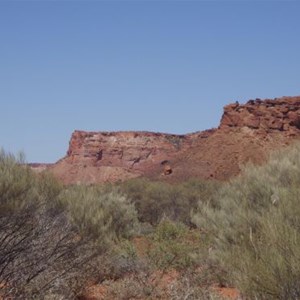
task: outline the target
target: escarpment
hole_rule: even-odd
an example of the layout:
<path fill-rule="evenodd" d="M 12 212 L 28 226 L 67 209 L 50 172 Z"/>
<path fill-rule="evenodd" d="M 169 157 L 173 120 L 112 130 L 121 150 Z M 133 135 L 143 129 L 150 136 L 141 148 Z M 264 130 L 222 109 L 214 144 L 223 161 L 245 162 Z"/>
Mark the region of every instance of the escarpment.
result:
<path fill-rule="evenodd" d="M 153 176 L 162 169 L 161 163 L 169 159 L 190 146 L 191 140 L 189 136 L 147 132 L 93 132 L 75 131 L 72 135 L 68 149 L 67 156 L 56 164 L 52 171 L 66 183 L 83 182 L 91 183 L 122 180 L 143 175 L 149 176 Z M 171 166 L 166 174 L 170 174 Z"/>
<path fill-rule="evenodd" d="M 220 128 L 229 127 L 248 127 L 252 129 L 260 129 L 268 132 L 274 130 L 284 131 L 291 135 L 297 134 L 300 127 L 300 97 L 285 97 L 271 100 L 269 99 L 263 101 L 262 99 L 250 100 L 244 105 L 240 105 L 236 103 L 225 106 L 223 116 L 221 120 Z"/>
<path fill-rule="evenodd" d="M 262 163 L 267 159 L 271 150 L 278 149 L 289 144 L 300 136 L 300 97 L 284 97 L 279 99 L 250 100 L 245 104 L 234 103 L 226 106 L 218 128 L 184 135 L 179 135 L 160 133 L 123 131 L 125 132 L 97 132 L 75 131 L 72 135 L 66 156 L 53 165 L 49 167 L 50 171 L 66 184 L 83 183 L 91 184 L 105 182 L 113 182 L 141 176 L 156 179 L 177 182 L 191 178 L 214 179 L 225 180 L 239 173 L 243 165 L 249 162 Z"/>
<path fill-rule="evenodd" d="M 104 166 L 111 166 L 122 167 L 127 169 L 142 170 L 144 164 L 154 163 L 158 163 L 178 152 L 189 146 L 189 137 L 182 135 L 175 135 L 158 133 L 144 132 L 91 132 L 75 131 L 72 135 L 69 148 L 66 159 L 71 163 L 82 163 L 87 165 Z"/>

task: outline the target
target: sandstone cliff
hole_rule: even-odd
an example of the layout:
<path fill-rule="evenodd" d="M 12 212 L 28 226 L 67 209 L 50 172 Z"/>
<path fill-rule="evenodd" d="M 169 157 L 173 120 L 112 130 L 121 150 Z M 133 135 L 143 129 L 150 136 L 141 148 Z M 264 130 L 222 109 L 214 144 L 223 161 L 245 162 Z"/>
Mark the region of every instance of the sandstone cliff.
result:
<path fill-rule="evenodd" d="M 266 159 L 272 149 L 277 149 L 290 143 L 300 136 L 300 97 L 284 97 L 279 99 L 255 100 L 250 100 L 244 105 L 236 103 L 225 106 L 224 111 L 219 128 L 185 135 L 177 135 L 147 132 L 93 132 L 75 131 L 72 135 L 68 151 L 65 157 L 49 168 L 57 177 L 67 184 L 74 183 L 87 183 L 110 182 L 141 176 L 145 176 L 149 178 L 172 181 L 180 181 L 193 177 L 206 178 L 226 179 L 238 174 L 242 166 L 249 161 L 260 163 Z"/>
<path fill-rule="evenodd" d="M 261 129 L 267 131 L 276 130 L 289 132 L 290 135 L 297 134 L 298 130 L 300 127 L 300 97 L 283 97 L 283 98 L 271 100 L 268 99 L 263 101 L 259 99 L 254 100 L 250 100 L 244 105 L 239 105 L 239 103 L 232 104 L 225 106 L 220 128 L 227 127 L 247 127 L 253 129 Z"/>
<path fill-rule="evenodd" d="M 177 135 L 147 132 L 93 132 L 75 131 L 72 135 L 68 151 L 67 156 L 56 164 L 52 169 L 53 173 L 67 183 L 82 182 L 87 182 L 91 183 L 122 180 L 143 175 L 150 176 L 158 171 L 172 173 L 169 163 L 169 159 L 181 151 L 188 148 L 190 144 L 190 137 L 185 135 Z"/>

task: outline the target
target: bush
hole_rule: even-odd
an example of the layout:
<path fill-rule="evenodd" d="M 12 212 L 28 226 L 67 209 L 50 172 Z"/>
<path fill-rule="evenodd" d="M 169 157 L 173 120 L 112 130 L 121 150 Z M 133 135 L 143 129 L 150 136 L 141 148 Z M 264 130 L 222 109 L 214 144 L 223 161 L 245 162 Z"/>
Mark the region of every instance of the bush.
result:
<path fill-rule="evenodd" d="M 174 272 L 164 273 L 157 272 L 152 274 L 140 272 L 140 273 L 125 277 L 116 281 L 108 281 L 104 282 L 103 287 L 106 287 L 106 292 L 103 299 L 170 299 L 179 300 L 183 299 L 192 300 L 224 300 L 228 298 L 222 298 L 218 291 L 205 286 L 201 286 L 197 277 L 195 274 L 182 274 Z"/>
<path fill-rule="evenodd" d="M 91 236 L 102 243 L 103 245 L 112 240 L 116 240 L 120 238 L 126 238 L 138 230 L 138 224 L 137 213 L 134 206 L 125 196 L 121 194 L 115 189 L 109 191 L 105 191 L 100 187 L 95 187 L 75 186 L 67 189 L 60 195 L 60 202 L 68 212 L 71 219 L 80 229 L 82 234 Z"/>
<path fill-rule="evenodd" d="M 210 201 L 213 193 L 217 190 L 220 185 L 219 183 L 212 181 L 207 181 L 191 180 L 182 184 L 174 185 L 162 182 L 155 182 L 144 179 L 134 179 L 126 182 L 121 185 L 121 189 L 134 203 L 138 212 L 138 217 L 141 222 L 147 222 L 153 225 L 157 224 L 165 217 L 166 217 L 174 221 L 182 222 L 190 226 L 190 210 L 196 207 L 199 201 L 204 202 Z"/>
<path fill-rule="evenodd" d="M 228 272 L 229 279 L 233 285 L 237 287 L 250 299 L 300 299 L 300 207 L 299 203 L 300 189 L 300 145 L 298 144 L 282 152 L 273 154 L 268 164 L 262 167 L 247 166 L 243 175 L 227 184 L 216 194 L 212 205 L 199 203 L 198 210 L 193 215 L 193 220 L 195 224 L 214 238 L 213 250 L 210 255 Z"/>
<path fill-rule="evenodd" d="M 64 211 L 57 204 L 61 188 L 52 177 L 46 175 L 39 177 L 35 176 L 27 166 L 23 165 L 23 161 L 1 150 L 0 157 L 0 288 L 0 297 L 7 298 L 30 299 L 44 297 L 51 295 L 66 299 L 73 299 L 80 290 L 89 276 L 90 264 L 90 259 L 101 253 L 93 244 L 85 238 L 78 235 L 78 230 L 68 220 Z"/>
<path fill-rule="evenodd" d="M 197 264 L 199 261 L 199 252 L 204 248 L 199 233 L 190 229 L 185 225 L 181 223 L 176 223 L 168 219 L 163 219 L 158 225 L 152 237 L 152 245 L 149 249 L 148 254 L 149 259 L 155 267 L 161 270 L 174 269 L 183 270 Z"/>
<path fill-rule="evenodd" d="M 20 210 L 35 203 L 39 200 L 39 196 L 37 192 L 36 180 L 32 174 L 31 170 L 27 167 L 19 167 L 24 162 L 22 156 L 16 158 L 10 154 L 6 154 L 2 149 L 0 152 L 0 198 L 1 212 L 9 211 L 14 210 Z"/>

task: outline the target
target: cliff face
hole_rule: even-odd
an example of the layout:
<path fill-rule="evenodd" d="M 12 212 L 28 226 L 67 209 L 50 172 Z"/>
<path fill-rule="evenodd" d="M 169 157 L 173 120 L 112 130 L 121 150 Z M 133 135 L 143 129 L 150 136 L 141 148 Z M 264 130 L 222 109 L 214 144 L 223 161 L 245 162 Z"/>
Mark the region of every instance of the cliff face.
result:
<path fill-rule="evenodd" d="M 254 100 L 250 100 L 244 105 L 239 105 L 239 103 L 231 104 L 224 107 L 224 113 L 221 120 L 220 128 L 229 127 L 247 127 L 253 129 L 261 129 L 267 132 L 273 130 L 285 131 L 292 135 L 297 134 L 300 127 L 300 97 L 286 97 L 278 99 L 270 100 L 268 99 L 263 101 L 259 99 Z"/>
<path fill-rule="evenodd" d="M 81 163 L 86 165 L 103 166 L 112 166 L 121 167 L 132 170 L 143 170 L 144 164 L 156 164 L 168 159 L 169 157 L 187 147 L 189 143 L 189 138 L 185 136 L 158 133 L 144 132 L 91 132 L 75 131 L 72 135 L 66 160 L 70 163 Z"/>
<path fill-rule="evenodd" d="M 66 157 L 57 162 L 50 170 L 65 183 L 88 183 L 109 182 L 141 176 L 162 180 L 175 181 L 185 180 L 192 177 L 225 179 L 238 174 L 242 165 L 249 161 L 256 163 L 262 163 L 267 157 L 271 150 L 285 146 L 300 135 L 300 97 L 285 97 L 272 100 L 250 100 L 244 105 L 236 103 L 225 106 L 224 111 L 219 128 L 185 135 L 176 135 L 146 132 L 93 132 L 75 131 L 72 135 Z"/>
<path fill-rule="evenodd" d="M 143 175 L 150 177 L 157 173 L 166 174 L 172 174 L 172 169 L 169 160 L 190 146 L 191 142 L 191 138 L 187 135 L 177 135 L 147 132 L 93 132 L 75 131 L 72 135 L 66 157 L 61 160 L 52 168 L 52 172 L 66 183 L 85 182 L 91 183 L 100 182 L 107 182 L 127 179 Z"/>

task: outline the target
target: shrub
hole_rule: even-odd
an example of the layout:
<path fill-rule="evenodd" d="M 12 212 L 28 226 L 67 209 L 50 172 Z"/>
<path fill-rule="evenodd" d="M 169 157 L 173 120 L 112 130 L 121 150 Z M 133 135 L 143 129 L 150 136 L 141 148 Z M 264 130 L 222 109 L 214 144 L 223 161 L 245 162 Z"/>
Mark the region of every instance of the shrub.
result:
<path fill-rule="evenodd" d="M 219 183 L 212 181 L 207 181 L 191 180 L 182 184 L 174 185 L 162 182 L 155 182 L 144 179 L 134 179 L 126 182 L 121 185 L 121 189 L 134 203 L 138 212 L 139 220 L 142 222 L 147 222 L 153 225 L 157 224 L 165 217 L 175 221 L 181 222 L 190 225 L 190 213 L 191 209 L 196 208 L 198 201 L 206 202 L 211 200 L 211 196 L 219 186 Z"/>
<path fill-rule="evenodd" d="M 193 221 L 202 229 L 214 237 L 212 256 L 224 269 L 228 270 L 228 275 L 233 285 L 239 288 L 249 299 L 300 299 L 300 208 L 299 204 L 300 188 L 300 145 L 298 144 L 282 152 L 273 154 L 268 164 L 262 167 L 247 166 L 243 175 L 227 184 L 216 194 L 213 205 L 199 203 L 198 211 L 193 214 Z"/>
<path fill-rule="evenodd" d="M 171 284 L 168 288 L 168 293 L 169 299 L 178 300 L 184 299 L 193 300 L 224 300 L 229 298 L 224 298 L 215 290 L 208 286 L 203 286 L 203 283 L 200 277 L 192 273 L 193 274 L 187 273 L 182 275 L 178 280 Z"/>
<path fill-rule="evenodd" d="M 106 295 L 108 299 L 118 299 L 122 300 L 133 299 L 145 299 L 148 295 L 149 297 L 149 293 L 147 293 L 147 287 L 143 283 L 146 279 L 145 275 L 140 274 L 134 277 L 126 277 L 117 281 L 112 282 L 105 282 L 108 286 L 107 293 L 107 295 Z M 150 292 L 150 287 L 148 289 Z"/>
<path fill-rule="evenodd" d="M 198 263 L 198 253 L 202 246 L 199 232 L 189 230 L 187 226 L 181 223 L 176 223 L 168 219 L 163 219 L 158 225 L 152 237 L 153 244 L 152 245 L 148 252 L 149 259 L 158 269 L 162 270 L 175 268 L 178 269 L 184 269 L 190 267 L 194 264 Z"/>
<path fill-rule="evenodd" d="M 80 290 L 89 275 L 90 259 L 101 251 L 85 238 L 78 235 L 78 230 L 68 220 L 64 211 L 56 205 L 61 188 L 52 178 L 46 175 L 41 177 L 35 176 L 28 167 L 22 165 L 23 161 L 3 151 L 0 154 L 0 288 L 0 297 L 7 298 L 29 299 L 45 297 L 49 295 L 57 295 L 66 299 L 73 299 Z"/>
<path fill-rule="evenodd" d="M 24 162 L 22 156 L 16 158 L 12 155 L 8 154 L 1 150 L 0 153 L 0 198 L 1 212 L 18 209 L 19 210 L 25 207 L 37 202 L 39 198 L 35 184 L 36 180 L 32 174 L 31 170 L 27 167 L 19 167 Z"/>
<path fill-rule="evenodd" d="M 133 274 L 144 273 L 148 272 L 150 267 L 146 260 L 142 257 L 138 255 L 135 246 L 132 241 L 127 240 L 123 240 L 112 248 L 110 248 L 110 257 L 109 262 L 107 266 L 108 270 L 106 278 L 116 280 L 124 277 L 129 274 Z"/>
<path fill-rule="evenodd" d="M 199 284 L 198 278 L 193 274 L 183 274 L 177 273 L 178 276 L 174 278 L 167 276 L 168 274 L 155 273 L 149 274 L 141 272 L 132 276 L 128 276 L 116 281 L 108 281 L 104 282 L 103 287 L 106 287 L 105 299 L 170 299 L 179 300 L 183 299 L 192 300 L 225 300 L 225 298 L 221 297 L 217 291 Z M 166 276 L 164 279 L 162 275 Z"/>
<path fill-rule="evenodd" d="M 60 202 L 67 210 L 72 220 L 80 229 L 83 234 L 91 236 L 103 244 L 109 243 L 109 241 L 128 237 L 136 231 L 138 230 L 138 226 L 137 213 L 133 204 L 123 195 L 119 193 L 115 188 L 110 191 L 105 191 L 100 187 L 95 187 L 75 186 L 67 189 L 60 195 Z"/>

